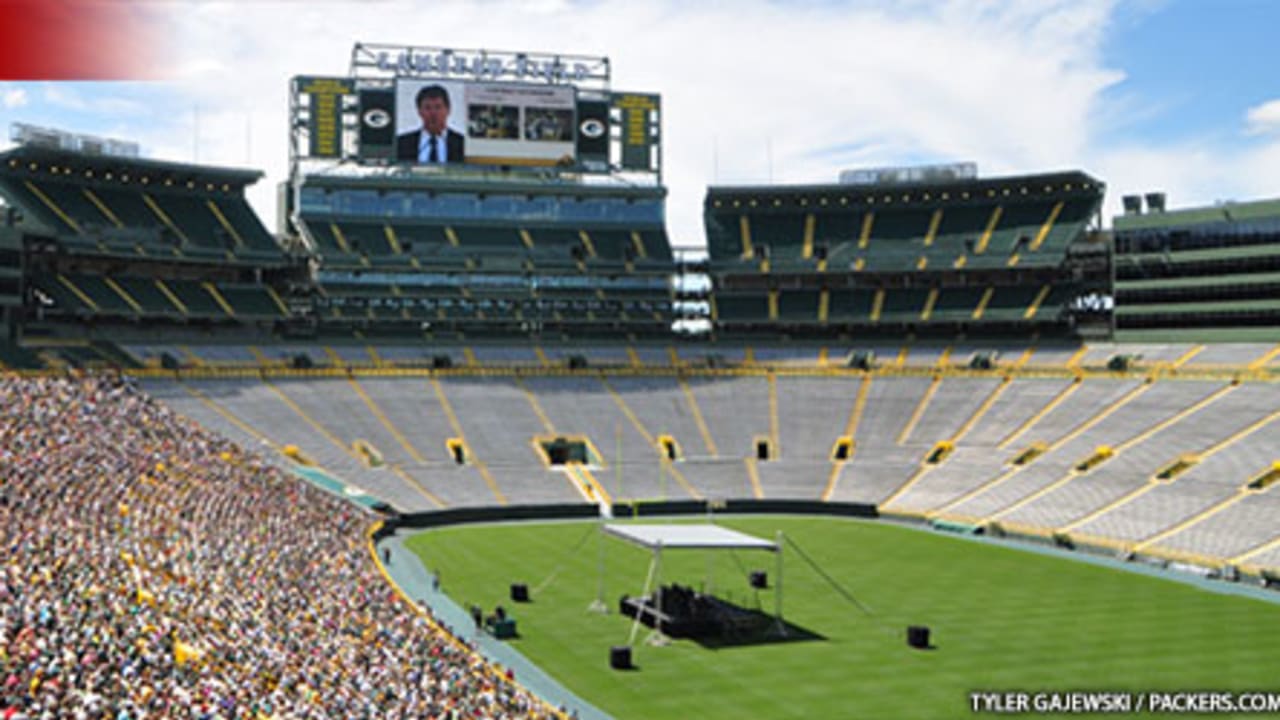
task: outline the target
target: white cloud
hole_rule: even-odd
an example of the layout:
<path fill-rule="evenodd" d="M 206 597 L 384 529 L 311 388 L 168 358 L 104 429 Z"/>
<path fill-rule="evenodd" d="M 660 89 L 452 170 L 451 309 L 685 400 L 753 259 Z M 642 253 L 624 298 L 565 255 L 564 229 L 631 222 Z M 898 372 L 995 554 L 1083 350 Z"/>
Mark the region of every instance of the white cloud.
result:
<path fill-rule="evenodd" d="M 2 102 L 4 107 L 8 109 L 20 108 L 27 105 L 29 101 L 25 88 L 17 87 L 19 88 L 3 88 Z"/>
<path fill-rule="evenodd" d="M 483 3 L 440 3 L 427 15 L 418 3 L 205 3 L 174 15 L 174 43 L 187 105 L 175 111 L 189 116 L 195 103 L 202 108 L 199 132 L 200 161 L 244 164 L 245 112 L 253 113 L 253 165 L 265 169 L 271 180 L 252 192 L 255 204 L 266 217 L 274 217 L 274 185 L 287 174 L 287 78 L 299 74 L 345 74 L 354 41 L 552 51 L 609 56 L 617 89 L 660 92 L 663 96 L 665 181 L 669 188 L 668 217 L 673 241 L 680 246 L 702 244 L 701 202 L 708 183 L 769 181 L 782 182 L 828 182 L 844 167 L 896 163 L 905 157 L 936 160 L 973 159 L 988 173 L 1033 171 L 1077 165 L 1089 143 L 1090 119 L 1101 91 L 1122 77 L 1101 65 L 1099 48 L 1112 0 L 999 3 L 970 0 L 880 8 L 862 4 L 796 4 L 753 1 L 706 5 L 669 0 L 647 3 L 545 1 L 532 4 L 501 0 Z M 191 128 L 179 122 L 172 136 L 144 139 L 150 146 L 172 148 L 189 159 Z"/>
<path fill-rule="evenodd" d="M 1188 140 L 1172 146 L 1107 146 L 1098 139 L 1116 123 L 1115 89 L 1125 77 L 1103 61 L 1102 45 L 1114 15 L 1114 0 L 1046 0 L 1014 3 L 968 0 L 891 3 L 782 3 L 765 0 L 712 3 L 659 0 L 644 3 L 492 0 L 484 3 L 442 2 L 429 8 L 402 0 L 333 2 L 189 2 L 169 13 L 170 65 L 176 80 L 172 103 L 121 119 L 152 157 L 254 167 L 268 173 L 249 196 L 269 226 L 275 222 L 276 185 L 288 175 L 287 82 L 293 75 L 345 75 L 355 41 L 467 48 L 526 49 L 610 57 L 614 89 L 661 92 L 669 230 L 677 246 L 702 245 L 702 200 L 708 184 L 754 182 L 832 182 L 843 168 L 915 162 L 974 160 L 986 176 L 1081 167 L 1108 181 L 1114 198 L 1125 192 L 1167 188 L 1174 204 L 1264 193 L 1276 187 L 1275 148 L 1225 154 L 1211 142 Z M 45 87 L 45 100 L 70 116 L 105 110 L 96 99 Z M 1259 105 L 1259 128 L 1272 116 Z"/>
<path fill-rule="evenodd" d="M 1280 99 L 1273 99 L 1248 109 L 1245 116 L 1248 134 L 1266 134 L 1280 132 Z"/>

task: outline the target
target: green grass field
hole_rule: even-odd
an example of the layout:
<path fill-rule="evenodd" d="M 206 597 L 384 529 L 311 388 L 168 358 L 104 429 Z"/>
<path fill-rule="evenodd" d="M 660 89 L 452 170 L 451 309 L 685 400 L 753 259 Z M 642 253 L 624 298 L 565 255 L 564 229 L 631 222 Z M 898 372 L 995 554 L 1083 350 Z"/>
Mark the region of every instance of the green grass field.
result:
<path fill-rule="evenodd" d="M 408 541 L 429 568 L 441 571 L 445 590 L 461 604 L 504 605 L 517 617 L 521 637 L 512 641 L 519 650 L 576 693 L 618 718 L 944 718 L 970 715 L 970 690 L 1280 690 L 1280 605 L 1013 548 L 983 544 L 881 523 L 821 518 L 759 517 L 720 519 L 723 525 L 770 538 L 781 529 L 872 613 L 864 613 L 840 595 L 793 552 L 786 552 L 784 594 L 786 619 L 824 639 L 715 649 L 684 640 L 662 647 L 636 644 L 637 671 L 621 672 L 608 669 L 608 647 L 626 642 L 631 622 L 616 612 L 619 595 L 640 593 L 649 554 L 613 538 L 600 539 L 592 524 L 568 523 L 466 526 L 427 531 Z M 664 555 L 664 580 L 697 586 L 711 573 L 718 593 L 745 604 L 755 602 L 740 568 L 731 554 L 672 550 Z M 507 596 L 510 582 L 542 583 L 559 567 L 554 579 L 526 605 L 512 605 Z M 911 623 L 931 626 L 935 650 L 917 651 L 904 645 L 905 627 Z M 605 547 L 607 616 L 586 611 L 597 594 L 600 542 Z M 774 571 L 774 559 L 767 553 L 737 552 L 743 566 Z M 768 590 L 759 596 L 763 608 L 774 607 Z"/>

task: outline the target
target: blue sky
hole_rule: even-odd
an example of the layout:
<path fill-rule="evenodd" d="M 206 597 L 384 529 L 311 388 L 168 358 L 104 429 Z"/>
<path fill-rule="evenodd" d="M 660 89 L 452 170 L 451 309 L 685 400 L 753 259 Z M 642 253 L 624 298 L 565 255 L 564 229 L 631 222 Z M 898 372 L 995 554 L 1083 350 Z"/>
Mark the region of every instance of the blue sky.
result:
<path fill-rule="evenodd" d="M 1164 142 L 1195 136 L 1223 136 L 1225 142 L 1242 134 L 1241 117 L 1247 109 L 1280 96 L 1280 87 L 1274 75 L 1280 55 L 1276 34 L 1280 24 L 1280 5 L 1272 0 L 1178 0 L 1151 4 L 1139 3 L 1118 6 L 1103 44 L 1103 62 L 1124 72 L 1126 79 L 1103 95 L 1116 113 L 1128 110 L 1129 123 L 1120 117 L 1107 140 L 1141 139 Z"/>
<path fill-rule="evenodd" d="M 949 0 L 945 2 L 740 2 L 517 0 L 433 3 L 429 31 L 419 4 L 397 1 L 329 2 L 159 3 L 170 27 L 164 57 L 174 80 L 154 83 L 0 83 L 0 123 L 27 122 L 139 141 L 147 157 L 259 168 L 268 175 L 249 195 L 269 226 L 275 226 L 275 185 L 286 175 L 286 83 L 292 74 L 345 74 L 353 41 L 554 51 L 610 57 L 615 88 L 663 93 L 668 222 L 676 245 L 701 245 L 701 197 L 709 183 L 829 183 L 843 168 L 974 160 L 984 176 L 1081 168 L 1109 182 L 1107 215 L 1116 212 L 1121 194 L 1164 189 L 1174 207 L 1280 195 L 1280 84 L 1273 79 L 1280 51 L 1270 36 L 1280 24 L 1280 3 L 1267 0 Z"/>

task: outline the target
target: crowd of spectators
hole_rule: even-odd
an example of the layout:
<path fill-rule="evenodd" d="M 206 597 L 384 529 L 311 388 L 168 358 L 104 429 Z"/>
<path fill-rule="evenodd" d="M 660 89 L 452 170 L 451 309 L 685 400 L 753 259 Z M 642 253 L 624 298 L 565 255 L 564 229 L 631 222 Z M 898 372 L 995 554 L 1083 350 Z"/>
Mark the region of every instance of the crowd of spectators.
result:
<path fill-rule="evenodd" d="M 0 720 L 87 719 L 131 720 L 483 718 L 552 717 L 554 713 L 430 619 L 400 599 L 379 572 L 369 552 L 366 533 L 375 519 L 363 510 L 297 480 L 169 410 L 118 376 L 0 378 Z"/>

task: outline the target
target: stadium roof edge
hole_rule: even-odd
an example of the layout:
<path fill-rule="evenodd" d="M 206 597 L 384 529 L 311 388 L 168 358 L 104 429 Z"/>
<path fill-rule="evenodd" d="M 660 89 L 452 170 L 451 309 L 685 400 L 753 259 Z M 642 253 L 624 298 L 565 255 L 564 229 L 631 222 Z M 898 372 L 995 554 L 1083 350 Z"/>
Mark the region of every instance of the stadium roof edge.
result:
<path fill-rule="evenodd" d="M 981 187 L 1014 183 L 1043 182 L 1074 182 L 1089 183 L 1104 189 L 1105 183 L 1081 170 L 1060 171 L 1022 175 L 983 177 L 975 179 L 933 183 L 910 183 L 883 185 L 868 185 L 844 184 L 836 182 L 815 184 L 727 185 L 709 185 L 707 191 L 709 196 L 714 193 L 733 194 L 745 194 L 763 193 L 778 194 L 851 193 L 864 192 L 869 189 L 879 190 L 906 188 L 917 189 L 935 187 L 940 188 L 951 188 L 960 186 Z"/>
<path fill-rule="evenodd" d="M 1158 229 L 1270 218 L 1280 218 L 1280 198 L 1239 202 L 1228 202 L 1214 205 L 1182 208 L 1161 212 L 1115 216 L 1112 220 L 1113 231 L 1120 232 Z"/>
<path fill-rule="evenodd" d="M 544 195 L 623 196 L 649 198 L 665 198 L 668 193 L 666 186 L 577 184 L 564 182 L 545 182 L 513 180 L 494 180 L 472 177 L 458 178 L 445 175 L 419 176 L 359 176 L 311 174 L 302 178 L 302 185 L 326 188 L 350 189 L 357 188 L 380 189 L 408 189 L 412 190 L 435 189 L 465 192 L 532 193 Z"/>
<path fill-rule="evenodd" d="M 214 166 L 159 160 L 103 155 L 89 155 L 82 153 L 28 145 L 20 145 L 0 153 L 0 172 L 8 160 L 51 162 L 55 161 L 95 168 L 110 168 L 133 167 L 146 171 L 184 174 L 219 183 L 230 182 L 252 184 L 266 176 L 263 171 L 254 169 Z"/>

